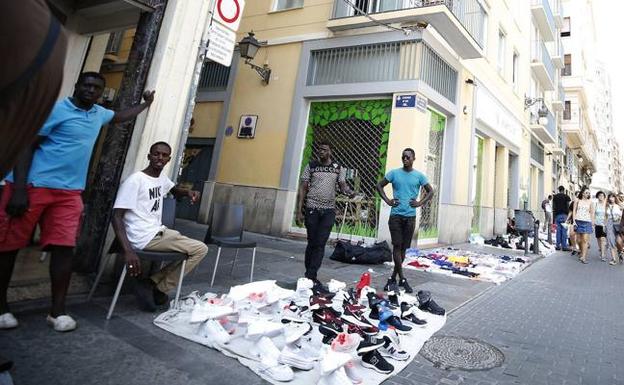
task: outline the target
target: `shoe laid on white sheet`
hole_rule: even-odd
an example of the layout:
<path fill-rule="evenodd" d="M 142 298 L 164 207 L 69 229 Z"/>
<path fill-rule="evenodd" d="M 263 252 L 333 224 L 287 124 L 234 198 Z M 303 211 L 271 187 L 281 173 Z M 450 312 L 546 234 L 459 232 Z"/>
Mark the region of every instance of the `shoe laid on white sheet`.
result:
<path fill-rule="evenodd" d="M 364 381 L 357 369 L 355 364 L 353 360 L 350 360 L 344 367 L 345 372 L 347 376 L 353 384 L 360 384 Z"/>
<path fill-rule="evenodd" d="M 16 328 L 19 324 L 17 320 L 12 313 L 8 312 L 1 315 L 0 316 L 0 329 L 9 329 Z"/>
<path fill-rule="evenodd" d="M 286 343 L 293 343 L 298 341 L 299 339 L 312 330 L 312 326 L 308 323 L 295 323 L 291 322 L 291 323 L 284 325 L 284 334 Z"/>
<path fill-rule="evenodd" d="M 282 350 L 280 354 L 278 359 L 279 363 L 291 366 L 291 367 L 302 370 L 310 370 L 314 368 L 315 362 L 315 357 L 309 355 L 307 351 L 293 343 L 288 343 Z"/>
<path fill-rule="evenodd" d="M 67 315 L 61 315 L 57 317 L 53 317 L 49 314 L 47 317 L 47 322 L 55 331 L 62 332 L 67 332 L 75 330 L 77 326 L 76 322 L 71 316 Z"/>
<path fill-rule="evenodd" d="M 328 287 L 329 291 L 333 293 L 337 293 L 339 290 L 343 290 L 346 289 L 346 283 L 344 282 L 333 279 L 331 279 L 328 283 Z"/>
<path fill-rule="evenodd" d="M 254 339 L 260 337 L 273 337 L 278 335 L 284 330 L 284 325 L 280 323 L 263 320 L 257 320 L 257 321 L 249 323 L 247 330 L 246 337 L 250 339 Z"/>
<path fill-rule="evenodd" d="M 195 290 L 185 296 L 180 298 L 178 302 L 178 309 L 184 311 L 191 312 L 196 304 L 201 303 L 201 298 L 197 290 Z M 173 309 L 175 306 L 175 300 L 172 299 L 170 302 L 170 309 Z"/>
<path fill-rule="evenodd" d="M 199 329 L 198 334 L 202 337 L 206 338 L 209 342 L 215 345 L 224 345 L 228 343 L 231 339 L 230 335 L 224 328 L 218 320 L 210 319 L 202 324 Z"/>
<path fill-rule="evenodd" d="M 339 352 L 335 351 L 332 349 L 327 349 L 327 351 L 321 362 L 321 366 L 320 367 L 321 371 L 321 375 L 324 376 L 341 368 L 345 365 L 352 360 L 352 355 L 347 353 Z"/>
<path fill-rule="evenodd" d="M 253 345 L 249 350 L 250 354 L 260 361 L 259 371 L 265 374 L 274 380 L 283 382 L 290 381 L 294 378 L 294 373 L 290 367 L 279 363 L 280 352 L 269 337 L 263 336 L 255 343 Z"/>
<path fill-rule="evenodd" d="M 227 306 L 209 303 L 197 303 L 193 308 L 190 319 L 190 323 L 196 323 L 203 322 L 209 319 L 216 319 L 224 317 L 230 315 L 236 314 L 236 312 L 231 306 Z"/>
<path fill-rule="evenodd" d="M 353 383 L 351 379 L 347 375 L 344 368 L 342 367 L 338 369 L 325 375 L 322 375 L 317 385 L 352 385 Z"/>

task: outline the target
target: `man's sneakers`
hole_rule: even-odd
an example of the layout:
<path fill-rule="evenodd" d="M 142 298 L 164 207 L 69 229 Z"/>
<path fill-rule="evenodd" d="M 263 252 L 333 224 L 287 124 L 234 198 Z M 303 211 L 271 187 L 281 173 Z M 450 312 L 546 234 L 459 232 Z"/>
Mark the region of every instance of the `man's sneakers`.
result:
<path fill-rule="evenodd" d="M 12 313 L 8 312 L 1 315 L 0 316 L 0 329 L 9 329 L 16 328 L 19 324 L 17 320 Z"/>
<path fill-rule="evenodd" d="M 437 315 L 445 315 L 445 309 L 441 307 L 431 298 L 431 293 L 428 291 L 424 291 L 422 290 L 417 293 L 419 305 L 418 308 L 421 310 L 426 311 L 432 314 Z"/>
<path fill-rule="evenodd" d="M 366 353 L 362 356 L 362 366 L 372 369 L 382 374 L 389 374 L 393 372 L 394 366 L 387 362 L 381 355 L 378 350 L 374 350 Z"/>
<path fill-rule="evenodd" d="M 278 363 L 290 366 L 294 368 L 307 371 L 308 370 L 313 370 L 315 363 L 317 357 L 312 356 L 303 348 L 292 343 L 288 343 L 282 350 L 278 358 Z"/>
<path fill-rule="evenodd" d="M 250 350 L 250 354 L 260 361 L 259 367 L 258 368 L 259 372 L 276 381 L 285 382 L 292 381 L 294 378 L 294 373 L 290 367 L 284 364 L 280 364 L 279 360 L 281 353 L 268 337 L 264 336 L 257 341 Z"/>
<path fill-rule="evenodd" d="M 60 332 L 67 332 L 75 330 L 77 326 L 76 322 L 71 316 L 67 315 L 61 315 L 57 317 L 53 317 L 50 315 L 48 315 L 46 321 L 55 331 Z"/>
<path fill-rule="evenodd" d="M 399 281 L 399 287 L 403 288 L 404 292 L 409 294 L 412 293 L 413 293 L 413 289 L 411 287 L 408 283 L 406 279 L 404 278 Z"/>
<path fill-rule="evenodd" d="M 406 351 L 402 350 L 399 344 L 388 336 L 384 336 L 384 340 L 385 342 L 384 346 L 379 349 L 379 353 L 383 356 L 399 361 L 404 361 L 409 360 L 410 356 Z"/>
<path fill-rule="evenodd" d="M 229 333 L 225 329 L 218 320 L 211 319 L 204 322 L 199 328 L 198 332 L 199 336 L 207 339 L 211 345 L 222 345 L 226 344 L 230 341 L 231 337 Z"/>
<path fill-rule="evenodd" d="M 154 297 L 154 283 L 149 278 L 145 279 L 141 278 L 134 279 L 134 287 L 135 295 L 140 309 L 147 312 L 155 312 L 157 308 Z"/>
<path fill-rule="evenodd" d="M 398 288 L 396 279 L 392 278 L 388 278 L 387 282 L 383 289 L 386 292 L 398 292 Z"/>
<path fill-rule="evenodd" d="M 364 337 L 358 345 L 356 350 L 358 355 L 363 355 L 370 352 L 375 351 L 385 345 L 385 340 L 369 336 Z"/>
<path fill-rule="evenodd" d="M 385 321 L 388 325 L 392 326 L 398 333 L 403 333 L 401 334 L 407 333 L 413 329 L 409 326 L 403 324 L 399 318 L 393 315 L 387 319 L 381 321 L 383 322 Z"/>
<path fill-rule="evenodd" d="M 311 318 L 311 312 L 307 306 L 299 306 L 292 300 L 289 305 L 287 305 L 283 308 L 282 312 L 281 323 L 287 323 L 291 322 L 300 323 L 310 322 Z"/>

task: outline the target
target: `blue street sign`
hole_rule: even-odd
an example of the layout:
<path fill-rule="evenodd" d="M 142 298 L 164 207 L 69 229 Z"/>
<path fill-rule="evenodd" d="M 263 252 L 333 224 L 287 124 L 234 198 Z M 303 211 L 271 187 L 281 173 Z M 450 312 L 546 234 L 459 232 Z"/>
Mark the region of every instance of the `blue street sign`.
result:
<path fill-rule="evenodd" d="M 416 97 L 415 93 L 410 95 L 400 95 L 396 96 L 395 101 L 395 107 L 398 108 L 412 108 L 416 107 Z"/>

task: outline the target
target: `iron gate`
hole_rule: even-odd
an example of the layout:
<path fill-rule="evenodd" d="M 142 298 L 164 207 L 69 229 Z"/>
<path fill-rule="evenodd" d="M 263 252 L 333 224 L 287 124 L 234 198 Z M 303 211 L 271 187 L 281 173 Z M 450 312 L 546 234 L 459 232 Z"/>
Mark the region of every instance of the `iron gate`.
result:
<path fill-rule="evenodd" d="M 342 195 L 338 197 L 336 207 L 337 213 L 335 231 L 340 231 L 340 225 L 344 215 L 345 223 L 341 233 L 375 238 L 377 233 L 380 199 L 376 192 L 376 184 L 384 176 L 386 165 L 392 99 L 376 100 L 343 101 L 329 102 L 315 102 L 311 104 L 301 171 L 315 156 L 319 141 L 327 141 L 333 144 L 333 156 L 347 171 L 347 183 L 358 194 L 364 195 L 362 200 L 352 201 Z"/>

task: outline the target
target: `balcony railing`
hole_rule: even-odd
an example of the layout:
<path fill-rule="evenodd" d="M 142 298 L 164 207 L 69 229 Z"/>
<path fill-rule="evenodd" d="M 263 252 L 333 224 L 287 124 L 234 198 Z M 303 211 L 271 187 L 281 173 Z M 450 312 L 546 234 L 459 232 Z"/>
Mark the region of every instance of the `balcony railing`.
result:
<path fill-rule="evenodd" d="M 542 41 L 534 41 L 532 47 L 532 62 L 542 62 L 551 81 L 554 85 L 555 75 L 555 67 L 553 63 L 549 53 L 544 42 Z"/>
<path fill-rule="evenodd" d="M 532 0 L 532 4 L 530 4 L 534 7 L 543 7 L 549 25 L 553 27 L 553 29 L 555 25 L 555 21 L 553 13 L 550 4 L 548 0 Z"/>
<path fill-rule="evenodd" d="M 356 16 L 360 16 L 366 14 L 375 14 L 410 9 L 423 8 L 442 5 L 446 6 L 470 35 L 477 43 L 483 49 L 485 16 L 485 12 L 478 0 L 347 0 L 335 0 L 333 16 L 334 19 Z"/>

